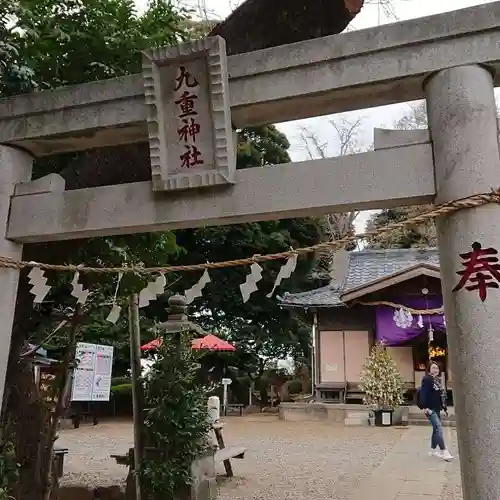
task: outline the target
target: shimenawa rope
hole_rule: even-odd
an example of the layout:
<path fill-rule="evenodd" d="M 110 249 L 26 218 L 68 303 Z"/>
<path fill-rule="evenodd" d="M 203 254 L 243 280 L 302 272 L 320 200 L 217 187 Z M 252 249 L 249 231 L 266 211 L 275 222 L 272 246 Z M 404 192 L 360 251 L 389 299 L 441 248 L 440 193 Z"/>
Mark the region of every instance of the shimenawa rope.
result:
<path fill-rule="evenodd" d="M 349 243 L 367 239 L 371 239 L 411 226 L 422 224 L 431 219 L 444 215 L 453 213 L 463 209 L 476 207 L 492 203 L 500 203 L 500 188 L 487 193 L 482 193 L 444 203 L 430 210 L 407 219 L 359 234 L 346 236 L 337 240 L 322 243 L 311 246 L 278 253 L 263 255 L 257 255 L 249 258 L 226 261 L 187 265 L 148 267 L 134 266 L 112 267 L 91 267 L 83 265 L 60 265 L 48 264 L 31 261 L 20 261 L 0 255 L 0 268 L 11 268 L 15 269 L 38 268 L 48 271 L 65 271 L 85 273 L 111 274 L 128 273 L 145 274 L 199 271 L 243 266 L 275 260 L 287 259 L 295 254 L 301 255 L 327 249 L 336 249 L 344 246 Z"/>
<path fill-rule="evenodd" d="M 409 312 L 414 315 L 429 315 L 442 314 L 445 312 L 443 307 L 432 309 L 415 309 L 405 305 L 399 304 L 389 301 L 375 301 L 369 302 L 359 301 L 355 301 L 354 304 L 358 304 L 366 306 L 382 306 L 391 307 L 395 309 L 403 309 Z"/>

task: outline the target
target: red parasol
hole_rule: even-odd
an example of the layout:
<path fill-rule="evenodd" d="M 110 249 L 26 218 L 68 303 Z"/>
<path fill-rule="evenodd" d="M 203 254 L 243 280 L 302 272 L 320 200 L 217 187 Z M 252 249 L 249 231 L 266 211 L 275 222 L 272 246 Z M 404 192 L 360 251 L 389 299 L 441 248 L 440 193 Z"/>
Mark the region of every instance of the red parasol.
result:
<path fill-rule="evenodd" d="M 221 339 L 214 335 L 210 334 L 200 339 L 195 339 L 193 342 L 193 349 L 205 349 L 215 351 L 229 351 L 233 352 L 237 350 L 235 347 L 226 341 Z"/>
<path fill-rule="evenodd" d="M 232 352 L 237 351 L 235 347 L 229 343 L 221 339 L 214 335 L 208 335 L 205 337 L 192 340 L 192 348 L 198 350 L 226 351 L 230 351 Z M 156 339 L 140 347 L 142 351 L 149 351 L 154 350 L 158 348 L 162 345 L 162 339 Z"/>
<path fill-rule="evenodd" d="M 162 339 L 160 338 L 161 339 L 156 339 L 146 344 L 141 346 L 141 351 L 149 351 L 154 350 L 158 348 L 162 345 Z"/>

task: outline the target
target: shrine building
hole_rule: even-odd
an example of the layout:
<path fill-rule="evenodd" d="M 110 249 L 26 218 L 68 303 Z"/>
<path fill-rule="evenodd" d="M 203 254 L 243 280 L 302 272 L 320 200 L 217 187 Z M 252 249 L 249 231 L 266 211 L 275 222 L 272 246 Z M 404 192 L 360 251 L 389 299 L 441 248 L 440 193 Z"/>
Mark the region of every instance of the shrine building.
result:
<path fill-rule="evenodd" d="M 313 325 L 314 375 L 314 392 L 317 399 L 324 402 L 354 403 L 362 401 L 359 385 L 362 368 L 373 344 L 378 341 L 385 341 L 406 383 L 408 403 L 414 401 L 416 390 L 420 385 L 429 359 L 437 361 L 441 367 L 449 398 L 452 399 L 452 378 L 449 366 L 446 333 L 446 321 L 442 311 L 441 280 L 437 248 L 406 249 L 370 250 L 348 253 L 348 265 L 343 278 L 331 281 L 328 285 L 314 290 L 295 294 L 286 294 L 279 299 L 282 306 L 303 314 L 308 322 Z"/>

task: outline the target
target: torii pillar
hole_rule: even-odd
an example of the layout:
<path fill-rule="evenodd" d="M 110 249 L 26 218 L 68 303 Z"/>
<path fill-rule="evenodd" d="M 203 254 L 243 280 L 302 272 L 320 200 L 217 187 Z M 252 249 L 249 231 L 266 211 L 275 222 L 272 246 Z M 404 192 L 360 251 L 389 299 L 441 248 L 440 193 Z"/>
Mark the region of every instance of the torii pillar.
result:
<path fill-rule="evenodd" d="M 475 208 L 463 210 L 437 218 L 437 226 L 448 343 L 451 360 L 464 500 L 500 500 L 500 288 L 487 288 L 487 297 L 482 301 L 477 290 L 453 290 L 461 278 L 456 272 L 464 268 L 460 254 L 471 252 L 473 243 L 480 243 L 482 247 L 500 250 L 500 207 L 494 203 Z M 427 108 L 435 161 L 436 203 L 441 203 L 498 188 L 500 184 L 500 163 L 496 109 L 492 76 L 487 68 L 475 64 L 438 71 L 426 81 Z M 470 280 L 466 286 L 474 285 Z"/>
<path fill-rule="evenodd" d="M 29 153 L 21 149 L 9 146 L 0 145 L 0 227 L 7 227 L 10 209 L 10 204 L 16 185 L 21 182 L 27 182 L 31 180 L 33 158 Z M 19 278 L 19 269 L 1 268 L 0 273 L 1 292 L 2 296 L 0 302 L 0 406 L 2 405 L 6 378 L 17 295 Z M 21 261 L 23 245 L 11 241 L 2 234 L 0 238 L 0 255 L 12 258 Z"/>

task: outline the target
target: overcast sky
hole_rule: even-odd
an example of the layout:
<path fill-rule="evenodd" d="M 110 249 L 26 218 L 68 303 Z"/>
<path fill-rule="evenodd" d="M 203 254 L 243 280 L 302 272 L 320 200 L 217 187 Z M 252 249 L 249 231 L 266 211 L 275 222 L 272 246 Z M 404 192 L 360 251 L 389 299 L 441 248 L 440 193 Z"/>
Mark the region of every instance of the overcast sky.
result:
<path fill-rule="evenodd" d="M 354 19 L 351 29 L 362 29 L 378 25 L 431 15 L 491 2 L 495 0 L 392 0 L 390 12 L 376 4 L 375 0 L 365 0 L 365 5 L 360 14 Z M 330 157 L 338 154 L 335 133 L 328 121 L 331 117 L 320 117 L 301 121 L 279 124 L 279 128 L 286 134 L 291 143 L 291 155 L 294 161 L 306 160 L 307 154 L 300 136 L 300 127 L 306 127 L 318 136 L 321 142 L 328 145 Z M 361 116 L 362 120 L 359 136 L 361 146 L 371 144 L 373 136 L 373 127 L 391 127 L 405 112 L 409 106 L 405 104 L 393 105 L 336 115 L 335 119 L 345 119 L 354 123 Z M 199 12 L 204 10 L 209 17 L 225 18 L 238 4 L 238 0 L 182 0 L 183 4 L 194 8 Z M 357 230 L 362 231 L 367 218 L 370 214 L 364 213 L 358 219 Z M 147 3 L 147 0 L 136 0 L 137 8 L 141 11 Z M 384 4 L 389 0 L 383 0 Z"/>

